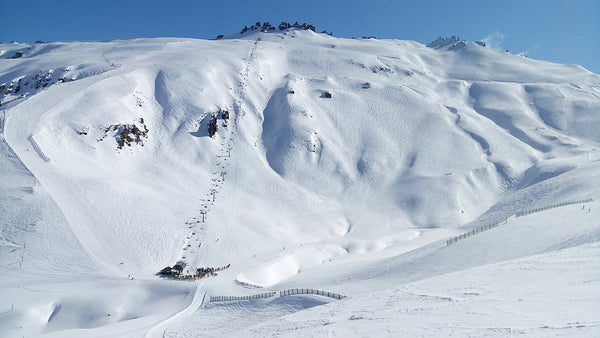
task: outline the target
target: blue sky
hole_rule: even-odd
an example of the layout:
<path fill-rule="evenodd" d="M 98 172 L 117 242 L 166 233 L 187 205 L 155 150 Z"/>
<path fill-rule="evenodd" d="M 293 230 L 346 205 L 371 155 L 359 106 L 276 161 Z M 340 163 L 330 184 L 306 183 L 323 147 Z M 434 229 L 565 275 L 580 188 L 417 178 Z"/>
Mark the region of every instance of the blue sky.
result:
<path fill-rule="evenodd" d="M 0 0 L 0 41 L 5 43 L 11 41 L 28 42 L 41 41 L 105 40 L 130 37 L 178 37 L 213 38 L 219 34 L 229 34 L 258 21 L 276 25 L 283 21 L 315 24 L 318 31 L 327 30 L 339 37 L 370 36 L 411 40 L 426 43 L 438 37 L 455 35 L 467 40 L 486 40 L 491 47 L 527 55 L 532 58 L 562 63 L 579 64 L 596 73 L 600 73 L 600 0 L 514 0 L 443 1 L 435 0 L 393 1 L 289 0 L 278 1 L 232 0 L 189 1 L 181 0 L 101 0 Z"/>

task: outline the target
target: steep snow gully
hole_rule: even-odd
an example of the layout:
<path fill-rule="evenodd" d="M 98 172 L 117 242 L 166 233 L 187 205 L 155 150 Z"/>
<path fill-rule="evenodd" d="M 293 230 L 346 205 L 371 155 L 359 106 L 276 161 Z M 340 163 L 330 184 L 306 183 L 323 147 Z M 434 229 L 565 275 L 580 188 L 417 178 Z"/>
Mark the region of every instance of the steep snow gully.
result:
<path fill-rule="evenodd" d="M 600 328 L 598 263 L 600 168 L 600 77 L 580 67 L 533 60 L 453 38 L 432 48 L 411 41 L 335 38 L 325 34 L 290 29 L 268 33 L 248 32 L 213 41 L 189 39 L 134 39 L 103 42 L 0 45 L 0 300 L 0 335 L 61 337 L 98 336 L 167 337 L 206 336 L 369 336 L 508 335 L 512 334 L 596 336 Z M 158 270 L 177 263 L 183 272 L 176 278 L 158 278 Z M 208 128 L 217 120 L 215 135 Z"/>

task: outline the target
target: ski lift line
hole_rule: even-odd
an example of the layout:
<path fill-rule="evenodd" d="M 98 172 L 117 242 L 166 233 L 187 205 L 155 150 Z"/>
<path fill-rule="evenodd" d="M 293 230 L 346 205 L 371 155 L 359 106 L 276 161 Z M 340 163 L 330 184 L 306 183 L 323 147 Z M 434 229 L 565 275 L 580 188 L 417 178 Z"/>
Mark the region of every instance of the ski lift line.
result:
<path fill-rule="evenodd" d="M 210 192 L 206 196 L 212 197 L 212 201 L 209 199 L 200 199 L 206 203 L 202 204 L 199 212 L 202 217 L 201 222 L 198 217 L 194 217 L 195 222 L 185 222 L 191 229 L 193 224 L 205 223 L 207 216 L 210 211 L 207 204 L 214 205 L 217 191 L 219 190 L 215 189 L 220 187 L 220 183 L 224 182 L 226 170 L 228 164 L 226 156 L 231 158 L 232 145 L 228 142 L 222 142 L 221 145 L 220 155 L 217 155 L 216 165 L 220 170 L 213 175 L 220 175 L 220 179 L 216 178 L 212 179 L 213 183 Z M 243 106 L 243 101 L 245 97 L 244 89 L 247 85 L 248 77 L 252 62 L 255 58 L 255 53 L 259 40 L 257 39 L 251 48 L 250 53 L 245 66 L 245 71 L 240 76 L 240 86 L 241 90 L 234 90 L 234 93 L 238 95 L 235 101 L 234 114 L 236 109 L 240 112 L 242 117 L 247 113 Z M 228 135 L 223 134 L 221 137 L 223 141 L 227 141 L 227 137 L 231 141 L 233 141 L 233 128 L 227 128 Z M 191 245 L 184 245 L 179 256 L 183 259 L 187 260 L 186 256 L 183 256 L 183 252 Z M 196 240 L 199 240 L 194 232 L 192 235 L 188 236 L 188 241 L 193 235 Z M 239 114 L 235 114 L 235 117 L 232 121 L 232 123 L 238 120 Z M 206 111 L 201 118 L 203 119 L 209 114 Z M 200 228 L 204 234 L 206 234 L 204 226 Z M 38 153 L 43 159 L 41 151 Z M 34 143 L 33 139 L 30 139 L 30 142 Z"/>

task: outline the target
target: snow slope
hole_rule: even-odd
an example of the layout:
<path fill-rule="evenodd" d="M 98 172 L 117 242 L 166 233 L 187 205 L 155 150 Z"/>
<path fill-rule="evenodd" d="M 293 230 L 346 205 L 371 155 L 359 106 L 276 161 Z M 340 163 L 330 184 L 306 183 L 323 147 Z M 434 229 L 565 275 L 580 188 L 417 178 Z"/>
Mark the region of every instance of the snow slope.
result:
<path fill-rule="evenodd" d="M 0 253 L 0 322 L 7 336 L 98 336 L 291 335 L 503 335 L 512 333 L 598 335 L 598 317 L 598 201 L 553 209 L 514 220 L 446 247 L 444 240 L 475 227 L 503 220 L 519 211 L 599 196 L 600 77 L 578 66 L 554 64 L 496 51 L 465 41 L 430 48 L 411 41 L 337 38 L 309 31 L 293 31 L 254 33 L 216 41 L 185 39 L 137 39 L 102 42 L 0 45 L 0 113 L 2 137 L 0 144 Z M 208 303 L 206 295 L 246 295 L 262 292 L 310 286 L 351 296 L 338 302 L 313 296 L 292 296 L 246 302 Z M 160 281 L 155 272 L 180 260 L 188 263 L 186 268 L 232 266 L 212 277 L 195 282 Z M 227 124 L 221 117 L 214 138 L 208 136 L 209 120 L 222 109 L 232 114 Z M 133 128 L 130 145 L 117 143 Z M 10 58 L 21 50 L 24 57 Z"/>

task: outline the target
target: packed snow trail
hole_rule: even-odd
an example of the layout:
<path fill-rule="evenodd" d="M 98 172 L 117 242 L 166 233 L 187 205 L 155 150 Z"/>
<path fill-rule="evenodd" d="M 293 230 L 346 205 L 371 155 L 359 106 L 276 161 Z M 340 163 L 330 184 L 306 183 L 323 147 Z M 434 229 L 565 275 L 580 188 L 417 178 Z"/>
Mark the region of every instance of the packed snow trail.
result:
<path fill-rule="evenodd" d="M 145 337 L 150 338 L 159 338 L 164 337 L 167 330 L 173 323 L 180 319 L 188 316 L 202 306 L 206 299 L 206 293 L 202 289 L 202 284 L 198 284 L 196 288 L 192 302 L 184 309 L 178 313 L 163 321 L 149 330 L 145 336 Z"/>
<path fill-rule="evenodd" d="M 77 239 L 85 253 L 84 257 L 90 257 L 96 265 L 103 268 L 106 273 L 110 274 L 117 273 L 118 269 L 114 265 L 121 259 L 112 253 L 112 262 L 99 258 L 97 254 L 101 252 L 107 253 L 98 239 L 93 235 L 91 230 L 81 225 L 86 224 L 93 224 L 94 206 L 84 200 L 77 200 L 78 207 L 74 206 L 70 196 L 75 196 L 80 194 L 78 186 L 63 186 L 62 182 L 57 182 L 55 175 L 57 168 L 53 167 L 44 168 L 50 159 L 41 150 L 33 138 L 38 128 L 44 112 L 37 105 L 38 101 L 50 97 L 46 103 L 52 106 L 67 104 L 72 98 L 72 94 L 63 86 L 50 88 L 53 95 L 48 94 L 50 90 L 43 91 L 11 108 L 10 113 L 16 109 L 23 109 L 24 113 L 16 114 L 6 114 L 4 124 L 4 138 L 7 144 L 40 184 L 45 187 L 54 202 L 61 211 L 62 215 L 66 218 L 72 232 Z M 78 81 L 80 88 L 90 88 L 97 85 L 97 79 L 89 77 Z M 62 188 L 55 189 L 58 185 Z"/>

